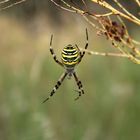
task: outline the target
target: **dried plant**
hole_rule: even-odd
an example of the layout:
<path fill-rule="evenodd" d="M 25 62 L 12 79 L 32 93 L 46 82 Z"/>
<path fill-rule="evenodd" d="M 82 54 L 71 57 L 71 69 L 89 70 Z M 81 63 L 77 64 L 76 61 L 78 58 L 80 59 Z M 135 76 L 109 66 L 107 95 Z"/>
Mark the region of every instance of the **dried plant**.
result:
<path fill-rule="evenodd" d="M 119 0 L 113 0 L 114 4 L 115 2 L 123 12 L 122 12 L 118 10 L 112 6 L 107 2 L 104 0 L 89 0 L 90 2 L 99 4 L 101 6 L 105 8 L 110 11 L 108 13 L 98 14 L 91 12 L 90 11 L 85 1 L 83 0 L 80 1 L 83 3 L 84 8 L 80 8 L 80 6 L 73 1 L 71 0 L 69 3 L 63 0 L 60 0 L 62 4 L 61 5 L 56 2 L 57 1 L 51 0 L 55 5 L 62 9 L 67 11 L 76 13 L 80 15 L 92 26 L 96 29 L 98 34 L 106 36 L 106 38 L 112 42 L 112 46 L 116 48 L 120 51 L 120 54 L 105 53 L 93 52 L 88 51 L 89 54 L 97 55 L 110 56 L 126 57 L 133 61 L 134 63 L 139 64 L 140 64 L 140 51 L 138 47 L 140 44 L 140 42 L 133 40 L 130 36 L 127 29 L 125 24 L 122 19 L 123 18 L 124 18 L 138 25 L 140 25 L 140 20 L 128 11 L 122 4 L 117 1 Z M 134 1 L 140 6 L 140 2 L 137 0 Z M 116 17 L 118 19 L 114 20 L 112 19 L 112 17 Z M 96 24 L 95 22 L 96 21 L 100 24 Z"/>
<path fill-rule="evenodd" d="M 84 1 L 86 0 L 80 0 L 83 4 L 82 8 L 73 0 L 69 0 L 71 1 L 67 2 L 64 0 L 58 0 L 61 2 L 57 3 L 57 1 L 51 0 L 50 1 L 58 7 L 69 12 L 75 13 L 81 15 L 91 26 L 95 28 L 98 34 L 98 35 L 102 35 L 106 36 L 106 39 L 112 42 L 112 46 L 119 50 L 121 54 L 113 54 L 113 56 L 126 57 L 130 59 L 132 61 L 137 64 L 140 64 L 140 52 L 139 48 L 140 42 L 134 40 L 129 34 L 123 19 L 127 19 L 130 22 L 132 22 L 140 26 L 140 19 L 139 19 L 130 12 L 117 0 L 113 0 L 113 1 L 118 7 L 119 8 L 115 8 L 105 0 L 90 0 Z M 92 7 L 92 4 L 96 4 L 95 3 L 108 10 L 109 12 L 101 14 L 94 13 L 89 10 L 90 9 L 86 3 L 90 1 L 90 7 Z M 27 0 L 21 0 L 17 2 L 16 2 L 5 7 L 2 7 L 1 10 L 8 8 L 23 2 Z M 4 1 L 0 2 L 0 6 L 5 3 L 9 2 L 11 0 L 2 0 Z M 103 53 L 96 52 L 92 52 L 89 54 L 103 55 Z M 137 4 L 140 8 L 140 1 L 138 0 L 132 0 Z M 104 53 L 104 55 L 109 56 L 107 55 L 112 55 L 112 53 Z"/>

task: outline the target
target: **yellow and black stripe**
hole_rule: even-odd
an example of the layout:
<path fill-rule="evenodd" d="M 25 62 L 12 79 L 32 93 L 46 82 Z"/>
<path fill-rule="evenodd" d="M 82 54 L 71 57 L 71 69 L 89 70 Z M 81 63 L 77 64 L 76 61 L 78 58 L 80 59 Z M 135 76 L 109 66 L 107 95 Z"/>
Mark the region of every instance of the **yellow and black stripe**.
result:
<path fill-rule="evenodd" d="M 64 48 L 62 51 L 61 57 L 63 65 L 65 65 L 67 67 L 73 67 L 77 64 L 79 63 L 80 57 L 80 51 L 78 47 L 76 45 L 74 46 L 70 44 L 65 47 Z"/>

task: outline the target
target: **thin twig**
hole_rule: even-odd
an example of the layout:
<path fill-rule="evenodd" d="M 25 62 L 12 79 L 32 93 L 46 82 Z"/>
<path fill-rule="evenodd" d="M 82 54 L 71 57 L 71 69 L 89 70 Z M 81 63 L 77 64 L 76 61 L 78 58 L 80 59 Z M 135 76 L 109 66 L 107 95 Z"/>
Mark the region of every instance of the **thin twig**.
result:
<path fill-rule="evenodd" d="M 132 22 L 136 23 L 136 24 L 140 25 L 140 20 L 139 19 L 135 20 L 137 19 L 133 19 L 129 16 L 121 12 L 114 8 L 109 4 L 105 1 L 95 0 L 91 0 L 91 2 L 97 3 L 102 6 L 108 9 L 113 12 L 113 13 L 117 15 L 117 14 L 131 21 Z"/>
<path fill-rule="evenodd" d="M 74 12 L 75 14 L 75 10 L 72 10 L 64 7 L 60 5 L 53 0 L 49 0 L 52 2 L 57 6 L 60 8 L 69 12 Z"/>
<path fill-rule="evenodd" d="M 0 2 L 0 4 L 3 4 L 10 1 L 11 0 L 4 0 Z"/>
<path fill-rule="evenodd" d="M 140 1 L 139 0 L 135 0 L 135 1 L 138 5 L 139 7 L 140 5 Z"/>
<path fill-rule="evenodd" d="M 0 7 L 0 11 L 7 9 L 14 6 L 24 2 L 28 0 L 22 0 L 17 2 L 16 2 L 9 5 L 5 7 L 1 8 Z"/>
<path fill-rule="evenodd" d="M 133 15 L 127 10 L 126 10 L 122 4 L 117 1 L 119 0 L 113 0 L 125 13 L 130 17 L 135 20 L 140 20 Z"/>
<path fill-rule="evenodd" d="M 122 57 L 128 58 L 129 56 L 125 54 L 117 53 L 112 53 L 108 52 L 110 53 L 106 52 L 98 52 L 82 49 L 84 48 L 80 48 L 81 51 L 84 51 L 91 55 L 95 55 L 104 56 L 109 56 Z"/>

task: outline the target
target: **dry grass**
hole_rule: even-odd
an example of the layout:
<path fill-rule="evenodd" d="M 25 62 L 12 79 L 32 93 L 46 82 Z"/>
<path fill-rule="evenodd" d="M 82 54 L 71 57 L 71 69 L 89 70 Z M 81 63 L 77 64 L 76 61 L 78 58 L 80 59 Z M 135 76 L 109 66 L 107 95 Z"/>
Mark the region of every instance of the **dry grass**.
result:
<path fill-rule="evenodd" d="M 140 45 L 140 42 L 134 40 L 129 34 L 126 26 L 123 20 L 121 19 L 123 18 L 127 19 L 130 22 L 137 23 L 135 24 L 140 25 L 140 20 L 129 11 L 117 0 L 113 0 L 114 2 L 118 7 L 118 9 L 114 7 L 104 0 L 90 0 L 93 4 L 96 3 L 102 7 L 107 9 L 110 12 L 101 14 L 97 14 L 90 12 L 85 0 L 81 0 L 84 6 L 84 8 L 80 8 L 80 6 L 73 1 L 71 0 L 71 2 L 69 3 L 63 0 L 60 1 L 64 4 L 62 5 L 53 0 L 51 0 L 54 4 L 64 10 L 71 12 L 77 13 L 81 15 L 89 24 L 95 28 L 100 35 L 105 35 L 109 41 L 110 40 L 112 42 L 112 46 L 116 48 L 121 52 L 120 57 L 124 56 L 122 55 L 127 55 L 130 60 L 137 64 L 140 64 L 140 51 L 137 45 Z M 0 2 L 1 10 L 4 10 L 18 4 L 25 2 L 27 0 L 22 0 L 16 1 L 10 4 L 7 4 L 11 1 L 9 0 L 4 0 Z M 139 0 L 134 0 L 139 7 L 140 3 Z M 95 24 L 94 21 L 96 21 L 100 24 L 99 25 Z M 115 17 L 119 20 L 115 20 L 111 17 Z M 5 4 L 7 6 L 2 6 Z M 122 10 L 117 10 L 120 8 Z M 92 5 L 89 6 L 92 7 Z M 118 56 L 118 55 L 119 54 L 115 55 Z"/>
<path fill-rule="evenodd" d="M 113 1 L 118 5 L 119 9 L 120 7 L 124 13 L 123 13 L 110 5 L 110 4 L 103 0 L 104 1 L 98 0 L 91 0 L 91 2 L 96 3 L 110 11 L 108 13 L 98 14 L 97 14 L 90 12 L 86 3 L 84 0 L 82 0 L 84 7 L 85 8 L 80 8 L 80 6 L 73 1 L 72 0 L 71 3 L 69 3 L 63 0 L 60 1 L 64 4 L 62 5 L 59 4 L 53 0 L 51 0 L 54 4 L 60 8 L 69 12 L 76 13 L 77 13 L 83 17 L 91 26 L 97 30 L 98 34 L 107 36 L 105 37 L 112 42 L 112 46 L 118 49 L 123 55 L 127 55 L 130 60 L 137 64 L 140 64 L 140 51 L 138 46 L 140 45 L 140 42 L 134 40 L 129 34 L 126 26 L 123 20 L 122 21 L 122 17 L 125 18 L 131 22 L 133 22 L 139 25 L 140 25 L 140 20 L 129 12 L 130 11 L 126 10 L 124 6 L 116 0 Z M 115 20 L 111 17 L 116 17 L 117 19 Z M 95 21 L 99 22 L 96 24 L 93 22 Z M 122 56 L 120 53 L 120 57 Z M 118 56 L 118 55 L 119 54 L 115 55 Z"/>

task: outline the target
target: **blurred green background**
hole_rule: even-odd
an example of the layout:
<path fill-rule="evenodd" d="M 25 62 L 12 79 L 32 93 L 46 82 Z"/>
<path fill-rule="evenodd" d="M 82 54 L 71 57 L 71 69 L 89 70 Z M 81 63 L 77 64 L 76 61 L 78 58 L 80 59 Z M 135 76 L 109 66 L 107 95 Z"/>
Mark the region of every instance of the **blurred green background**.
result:
<path fill-rule="evenodd" d="M 104 37 L 97 36 L 96 31 L 78 15 L 63 11 L 55 7 L 51 2 L 43 0 L 42 1 L 31 0 L 1 12 L 0 15 L 0 95 L 0 140 L 140 140 L 140 66 L 135 64 L 124 58 L 93 56 L 86 54 L 82 61 L 76 69 L 77 73 L 83 84 L 85 93 L 78 101 L 73 101 L 77 94 L 75 91 L 77 88 L 76 84 L 73 78 L 71 80 L 65 79 L 61 87 L 51 99 L 43 105 L 42 102 L 49 94 L 60 76 L 64 70 L 55 63 L 49 51 L 49 43 L 51 34 L 54 34 L 53 47 L 59 59 L 62 50 L 64 46 L 70 43 L 73 44 L 77 43 L 79 47 L 84 47 L 86 39 L 85 36 L 85 29 L 87 26 L 89 33 L 89 49 L 93 51 L 100 51 L 104 52 L 117 51 L 111 47 L 111 43 L 107 41 Z M 133 37 L 139 40 L 139 27 L 132 24 L 129 30 Z M 134 12 L 137 12 L 136 8 L 133 8 Z"/>

